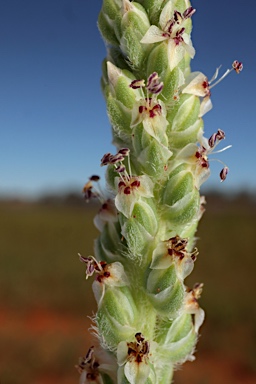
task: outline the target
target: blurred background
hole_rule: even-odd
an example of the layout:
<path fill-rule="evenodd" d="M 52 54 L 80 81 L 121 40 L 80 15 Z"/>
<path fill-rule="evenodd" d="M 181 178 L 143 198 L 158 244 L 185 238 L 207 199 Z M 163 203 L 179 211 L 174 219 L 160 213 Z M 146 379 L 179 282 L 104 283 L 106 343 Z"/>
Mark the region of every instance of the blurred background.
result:
<path fill-rule="evenodd" d="M 106 50 L 96 26 L 97 15 L 102 4 L 102 0 L 50 0 L 38 1 L 0 0 L 0 39 L 1 55 L 0 78 L 0 329 L 0 384 L 69 384 L 78 382 L 78 375 L 74 367 L 79 357 L 85 354 L 92 341 L 87 331 L 95 307 L 89 282 L 85 280 L 84 267 L 78 260 L 77 252 L 87 255 L 93 253 L 93 240 L 98 234 L 92 223 L 97 207 L 85 204 L 80 190 L 91 174 L 104 174 L 99 165 L 102 154 L 112 150 L 110 129 L 100 88 L 101 63 Z M 256 290 L 255 275 L 256 270 L 255 251 L 256 209 L 255 192 L 256 188 L 255 155 L 256 130 L 254 117 L 256 60 L 254 19 L 256 4 L 253 0 L 246 2 L 246 10 L 232 0 L 206 2 L 194 0 L 193 5 L 197 10 L 194 16 L 193 42 L 197 52 L 191 69 L 203 71 L 210 79 L 219 64 L 223 73 L 235 59 L 244 62 L 244 71 L 239 75 L 232 73 L 212 91 L 213 110 L 205 116 L 205 133 L 207 137 L 220 128 L 226 132 L 226 144 L 234 147 L 216 156 L 229 166 L 230 172 L 225 183 L 220 184 L 218 177 L 221 166 L 218 162 L 211 162 L 212 176 L 203 189 L 207 197 L 207 210 L 200 224 L 197 243 L 200 253 L 195 269 L 186 283 L 204 282 L 205 287 L 200 304 L 208 314 L 202 328 L 195 362 L 186 364 L 175 376 L 175 384 L 256 383 L 256 308 L 254 296 Z"/>

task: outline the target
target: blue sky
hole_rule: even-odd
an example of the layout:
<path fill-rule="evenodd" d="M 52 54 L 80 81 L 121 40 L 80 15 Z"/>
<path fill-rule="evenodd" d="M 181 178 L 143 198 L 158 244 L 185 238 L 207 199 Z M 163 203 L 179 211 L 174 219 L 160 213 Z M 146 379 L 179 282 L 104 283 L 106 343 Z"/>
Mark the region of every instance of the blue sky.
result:
<path fill-rule="evenodd" d="M 71 190 L 80 191 L 84 183 L 91 174 L 103 174 L 103 170 L 99 165 L 103 153 L 114 150 L 111 144 L 110 128 L 100 87 L 101 63 L 105 55 L 105 47 L 96 26 L 97 16 L 102 4 L 102 0 L 1 0 L 0 5 L 0 46 L 1 50 L 0 67 L 0 195 L 20 195 L 34 197 L 44 193 Z M 210 78 L 221 63 L 223 72 L 230 67 L 234 59 L 244 62 L 244 71 L 238 76 L 234 71 L 221 83 L 212 90 L 213 110 L 205 116 L 205 132 L 207 137 L 220 128 L 226 132 L 225 145 L 232 144 L 232 148 L 216 156 L 229 166 L 230 172 L 226 181 L 221 184 L 218 177 L 221 165 L 216 162 L 211 163 L 212 175 L 206 186 L 227 192 L 244 189 L 253 191 L 256 187 L 255 156 L 256 131 L 255 126 L 256 100 L 255 93 L 256 75 L 255 26 L 256 2 L 252 0 L 246 2 L 247 7 L 243 9 L 238 1 L 224 0 L 216 0 L 212 1 L 194 0 L 192 4 L 198 10 L 193 17 L 193 43 L 196 49 L 196 56 L 192 63 L 192 69 L 202 71 Z"/>

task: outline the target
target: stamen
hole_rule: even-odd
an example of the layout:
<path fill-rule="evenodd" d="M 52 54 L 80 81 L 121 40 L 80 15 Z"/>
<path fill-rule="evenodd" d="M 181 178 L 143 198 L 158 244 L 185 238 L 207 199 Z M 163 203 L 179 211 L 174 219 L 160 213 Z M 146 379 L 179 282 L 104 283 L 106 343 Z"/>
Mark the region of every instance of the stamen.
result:
<path fill-rule="evenodd" d="M 202 292 L 203 288 L 203 283 L 196 283 L 193 288 L 192 290 L 194 298 L 197 300 L 201 297 Z"/>
<path fill-rule="evenodd" d="M 131 187 L 130 186 L 126 186 L 123 191 L 124 194 L 127 195 L 131 194 Z"/>
<path fill-rule="evenodd" d="M 235 60 L 232 65 L 233 68 L 236 72 L 238 75 L 243 69 L 243 65 L 242 63 L 237 61 L 238 60 Z"/>
<path fill-rule="evenodd" d="M 209 83 L 210 84 L 209 89 L 210 89 L 215 86 L 223 80 L 228 74 L 234 70 L 239 74 L 242 70 L 243 69 L 243 65 L 242 63 L 235 60 L 233 63 L 231 68 L 227 70 L 226 71 L 216 82 L 212 84 L 212 81 L 216 79 L 218 75 L 218 72 L 219 68 L 217 69 L 213 78 Z"/>
<path fill-rule="evenodd" d="M 175 22 L 175 23 L 180 24 L 183 20 L 183 18 L 180 12 L 176 10 L 175 9 L 173 18 Z"/>
<path fill-rule="evenodd" d="M 100 180 L 100 177 L 97 175 L 93 175 L 88 179 L 95 182 L 96 182 Z"/>
<path fill-rule="evenodd" d="M 107 265 L 106 262 L 98 262 L 93 256 L 85 257 L 80 254 L 78 254 L 80 261 L 86 264 L 86 279 L 91 276 L 95 273 L 101 273 L 103 272 L 103 268 Z"/>
<path fill-rule="evenodd" d="M 211 152 L 209 153 L 213 154 L 220 153 L 232 147 L 232 145 L 229 145 L 217 151 Z"/>
<path fill-rule="evenodd" d="M 125 172 L 126 169 L 124 165 L 120 165 L 116 167 L 115 170 L 116 172 L 121 173 Z"/>
<path fill-rule="evenodd" d="M 173 39 L 174 39 L 174 40 L 176 44 L 177 45 L 178 45 L 185 40 L 183 39 L 182 35 L 184 33 L 185 29 L 186 28 L 183 28 L 181 29 L 180 30 L 176 32 L 176 34 Z"/>
<path fill-rule="evenodd" d="M 94 356 L 94 347 L 92 346 L 88 351 L 86 355 L 87 356 L 81 357 L 79 359 L 79 364 L 75 366 L 80 374 L 82 374 L 85 370 L 86 374 L 86 382 L 98 382 L 99 373 L 98 369 L 100 365 L 96 360 Z"/>
<path fill-rule="evenodd" d="M 218 130 L 218 131 L 211 136 L 208 141 L 209 146 L 212 148 L 214 148 L 218 143 L 220 141 L 224 139 L 225 139 L 225 132 L 219 129 Z"/>
<path fill-rule="evenodd" d="M 97 184 L 97 189 L 93 183 L 98 182 L 100 179 L 101 178 L 97 175 L 92 175 L 89 179 L 89 180 L 84 186 L 82 191 L 83 191 L 86 202 L 90 202 L 88 201 L 93 198 L 98 198 L 98 199 L 102 204 L 104 200 L 104 194 L 99 184 Z"/>
<path fill-rule="evenodd" d="M 163 88 L 163 82 L 160 82 L 160 77 L 159 77 L 157 72 L 153 72 L 148 78 L 148 81 L 146 87 L 149 92 L 155 94 L 160 94 Z"/>
<path fill-rule="evenodd" d="M 114 164 L 113 165 L 119 162 L 122 162 L 124 160 L 124 156 L 119 153 L 115 155 L 112 155 L 111 159 L 110 160 L 110 164 Z"/>
<path fill-rule="evenodd" d="M 192 17 L 192 15 L 196 12 L 196 8 L 195 10 L 192 6 L 188 8 L 183 12 L 183 19 L 187 19 Z"/>
<path fill-rule="evenodd" d="M 150 351 L 150 346 L 148 341 L 146 341 L 142 334 L 139 332 L 135 334 L 135 336 L 136 342 L 127 342 L 128 352 L 128 360 L 132 360 L 137 363 L 147 362 L 149 353 Z"/>
<path fill-rule="evenodd" d="M 83 188 L 84 197 L 87 203 L 90 199 L 94 197 L 97 197 L 97 195 L 92 192 L 93 185 L 91 181 L 90 181 L 86 183 Z"/>
<path fill-rule="evenodd" d="M 139 188 L 140 186 L 140 181 L 139 180 L 135 180 L 131 183 L 131 187 L 134 187 Z"/>
<path fill-rule="evenodd" d="M 133 88 L 131 89 L 136 89 L 140 88 L 145 87 L 145 80 L 134 80 L 130 83 L 129 87 Z"/>
<path fill-rule="evenodd" d="M 221 182 L 223 182 L 226 178 L 229 171 L 228 167 L 226 166 L 221 170 L 220 175 Z"/>
<path fill-rule="evenodd" d="M 191 258 L 193 261 L 194 263 L 196 261 L 197 257 L 199 254 L 199 252 L 197 248 L 195 247 L 194 251 L 190 254 Z"/>
<path fill-rule="evenodd" d="M 129 175 L 132 175 L 131 166 L 129 153 L 128 152 L 127 159 L 128 163 L 128 167 Z"/>
<path fill-rule="evenodd" d="M 124 156 L 128 156 L 130 152 L 130 149 L 128 148 L 123 148 L 119 150 L 118 153 L 123 155 Z"/>
<path fill-rule="evenodd" d="M 107 153 L 102 157 L 101 162 L 101 166 L 104 166 L 110 164 L 112 156 L 114 156 L 110 153 Z"/>
<path fill-rule="evenodd" d="M 164 31 L 166 31 L 166 36 L 164 36 L 165 34 L 162 35 L 165 37 L 170 37 L 172 30 L 173 26 L 175 25 L 175 21 L 173 20 L 169 20 L 166 24 L 164 28 Z"/>

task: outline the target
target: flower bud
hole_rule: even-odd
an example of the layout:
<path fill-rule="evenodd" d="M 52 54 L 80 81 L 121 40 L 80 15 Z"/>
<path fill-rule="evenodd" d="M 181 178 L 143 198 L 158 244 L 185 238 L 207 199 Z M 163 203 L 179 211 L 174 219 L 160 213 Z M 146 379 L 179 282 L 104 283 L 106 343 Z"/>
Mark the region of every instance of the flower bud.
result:
<path fill-rule="evenodd" d="M 137 310 L 132 296 L 130 290 L 127 286 L 122 287 L 108 287 L 106 291 L 95 319 L 102 342 L 111 350 L 115 350 L 117 345 L 122 341 L 131 339 L 137 331 L 133 328 L 137 322 Z"/>
<path fill-rule="evenodd" d="M 106 98 L 108 115 L 111 123 L 113 127 L 114 139 L 115 141 L 115 137 L 122 139 L 126 146 L 131 145 L 131 111 L 127 108 L 109 92 Z"/>
<path fill-rule="evenodd" d="M 185 164 L 181 164 L 173 170 L 170 174 L 165 186 L 164 185 L 162 198 L 163 204 L 167 204 L 168 206 L 172 206 L 178 201 L 185 197 L 189 192 L 193 191 L 194 185 L 194 180 L 193 175 L 190 170 Z"/>
<path fill-rule="evenodd" d="M 104 227 L 101 233 L 95 243 L 95 253 L 98 260 L 104 260 L 107 262 L 111 262 L 114 260 L 119 260 L 121 256 L 122 251 L 124 248 L 121 238 L 121 230 L 119 222 L 114 223 L 109 221 Z"/>
<path fill-rule="evenodd" d="M 121 22 L 122 36 L 120 43 L 121 43 L 121 49 L 128 58 L 132 66 L 136 68 L 141 67 L 145 59 L 145 56 L 148 50 L 147 45 L 142 45 L 140 42 L 143 36 L 146 32 L 150 25 L 147 14 L 144 8 L 139 4 L 135 2 L 130 3 L 129 11 L 125 12 Z"/>
<path fill-rule="evenodd" d="M 175 364 L 177 363 L 181 363 L 187 360 L 192 360 L 194 359 L 192 355 L 197 338 L 196 332 L 194 332 L 194 327 L 191 315 L 186 313 L 182 313 L 182 314 L 175 318 L 175 320 L 169 320 L 169 322 L 164 321 L 159 323 L 159 331 L 156 340 L 161 347 L 160 348 L 163 352 L 163 362 L 166 361 L 166 363 L 171 362 Z"/>
<path fill-rule="evenodd" d="M 166 360 L 175 364 L 179 363 L 180 364 L 185 362 L 186 361 L 192 361 L 195 359 L 193 355 L 194 350 L 196 341 L 197 341 L 197 336 L 193 329 L 188 334 L 179 340 L 168 345 L 167 344 L 162 347 L 162 352 L 166 359 Z"/>
<path fill-rule="evenodd" d="M 118 16 L 120 12 L 120 5 L 121 1 L 119 0 L 118 1 L 114 0 L 105 0 L 103 1 L 102 10 L 107 17 L 111 20 L 115 20 Z"/>
<path fill-rule="evenodd" d="M 166 1 L 162 0 L 144 0 L 143 3 L 143 5 L 147 12 L 148 12 L 151 23 L 157 25 L 159 22 L 159 18 L 163 4 Z"/>
<path fill-rule="evenodd" d="M 159 0 L 143 0 L 143 4 L 145 9 L 146 9 L 149 14 L 151 23 L 157 25 L 159 22 L 159 17 L 161 12 L 163 8 L 167 3 L 169 1 Z M 182 13 L 188 8 L 190 4 L 188 0 L 169 0 L 170 3 L 172 3 L 169 9 L 171 13 L 172 8 L 173 9 L 178 11 Z"/>
<path fill-rule="evenodd" d="M 113 21 L 110 19 L 108 17 L 104 12 L 105 11 L 101 10 L 98 17 L 98 27 L 100 31 L 102 36 L 107 43 L 116 46 L 118 46 L 119 43 L 114 30 L 114 21 Z"/>
<path fill-rule="evenodd" d="M 142 224 L 135 218 L 131 217 L 130 219 L 124 219 L 122 226 L 122 234 L 127 242 L 127 246 L 129 249 L 129 258 L 133 259 L 139 263 L 145 261 L 145 256 L 144 251 L 154 239 L 146 230 Z"/>
<path fill-rule="evenodd" d="M 176 319 L 171 319 L 167 322 L 163 321 L 159 323 L 159 332 L 157 336 L 156 341 L 157 342 L 161 345 L 165 345 L 176 342 L 185 337 L 193 328 L 193 324 L 191 315 L 186 313 L 184 313 L 174 318 Z"/>
<path fill-rule="evenodd" d="M 200 205 L 200 196 L 198 190 L 194 187 L 193 191 L 192 191 L 171 206 L 166 205 L 166 208 L 164 213 L 163 218 L 173 224 L 183 227 L 186 225 L 193 224 L 193 219 L 197 218 L 198 212 Z M 177 229 L 181 229 L 178 226 Z"/>
<path fill-rule="evenodd" d="M 170 318 L 176 315 L 180 308 L 184 299 L 184 290 L 182 282 L 178 279 L 176 275 L 175 266 L 173 265 L 166 269 L 153 269 L 149 274 L 147 281 L 147 290 L 149 299 L 156 310 L 163 315 L 167 316 Z"/>
<path fill-rule="evenodd" d="M 113 96 L 119 101 L 126 107 L 131 110 L 133 108 L 135 101 L 136 97 L 143 94 L 139 91 L 135 91 L 129 86 L 132 80 L 134 80 L 134 75 L 127 70 L 122 70 L 115 66 L 115 65 L 108 61 L 107 64 L 107 72 L 110 85 Z"/>
<path fill-rule="evenodd" d="M 202 130 L 203 124 L 202 120 L 198 118 L 200 111 L 200 102 L 198 97 L 191 95 L 180 95 L 179 100 L 174 104 L 173 108 L 169 109 L 167 115 L 167 119 L 169 123 L 168 127 L 167 132 L 172 148 L 179 148 L 184 147 L 188 143 L 192 142 L 196 143 L 200 129 Z"/>
<path fill-rule="evenodd" d="M 186 164 L 181 164 L 172 171 L 165 186 L 163 190 L 162 198 L 162 202 L 166 205 L 166 208 L 163 217 L 170 222 L 179 225 L 183 225 L 187 224 L 194 219 L 198 212 L 200 205 L 200 197 L 198 189 L 194 185 L 194 177 L 189 168 Z"/>
<path fill-rule="evenodd" d="M 165 146 L 154 139 L 150 139 L 150 144 L 142 150 L 138 156 L 138 160 L 142 166 L 143 170 L 151 176 L 160 178 L 166 171 L 166 167 L 169 159 L 172 155 L 172 152 Z"/>

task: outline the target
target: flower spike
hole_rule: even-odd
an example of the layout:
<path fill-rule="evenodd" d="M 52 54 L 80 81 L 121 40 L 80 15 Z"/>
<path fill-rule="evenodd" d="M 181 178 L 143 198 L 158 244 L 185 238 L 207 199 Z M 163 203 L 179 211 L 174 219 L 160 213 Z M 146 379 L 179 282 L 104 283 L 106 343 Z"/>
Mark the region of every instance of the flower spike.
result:
<path fill-rule="evenodd" d="M 199 304 L 203 284 L 196 283 L 192 289 L 186 287 L 185 280 L 192 272 L 199 254 L 196 244 L 196 233 L 199 222 L 205 210 L 205 197 L 200 195 L 200 186 L 209 178 L 212 155 L 227 150 L 230 146 L 217 150 L 217 145 L 225 139 L 225 133 L 221 128 L 205 138 L 203 116 L 212 108 L 211 97 L 212 88 L 234 70 L 239 75 L 244 65 L 236 59 L 222 76 L 218 67 L 211 79 L 200 72 L 191 72 L 190 62 L 196 53 L 191 40 L 192 20 L 195 10 L 188 0 L 103 0 L 98 22 L 100 31 L 108 47 L 108 56 L 103 64 L 102 87 L 112 131 L 115 152 L 103 154 L 100 166 L 106 166 L 106 189 L 101 191 L 98 175 L 91 176 L 85 185 L 83 191 L 86 201 L 97 197 L 102 205 L 93 221 L 100 232 L 94 244 L 94 256 L 79 256 L 85 267 L 86 279 L 94 275 L 92 286 L 97 305 L 92 328 L 97 339 L 98 350 L 92 347 L 77 367 L 81 377 L 80 384 L 165 384 L 173 382 L 173 373 L 176 366 L 195 359 L 194 354 L 200 328 L 206 315 Z M 227 166 L 217 159 L 223 165 L 219 175 L 221 182 L 225 180 L 229 171 Z"/>

